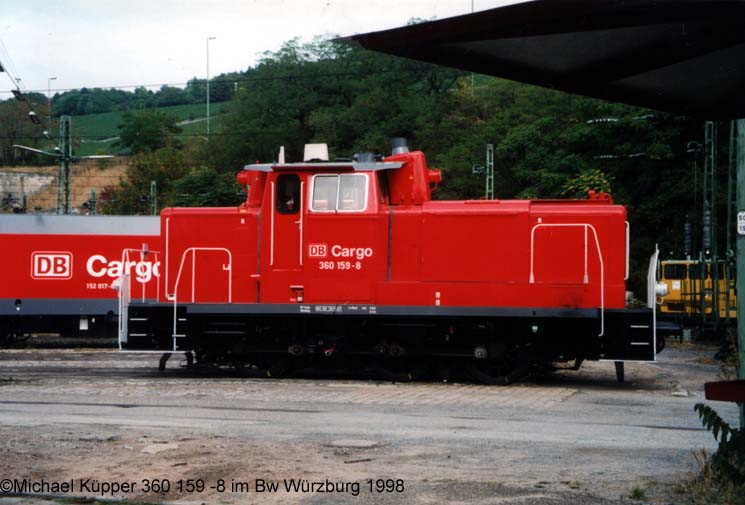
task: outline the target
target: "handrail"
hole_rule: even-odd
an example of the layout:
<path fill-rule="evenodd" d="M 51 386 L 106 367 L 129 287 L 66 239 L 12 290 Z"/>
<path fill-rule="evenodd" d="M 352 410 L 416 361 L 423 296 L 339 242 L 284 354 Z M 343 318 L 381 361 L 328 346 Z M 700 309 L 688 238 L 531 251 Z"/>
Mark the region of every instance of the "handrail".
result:
<path fill-rule="evenodd" d="M 625 281 L 629 279 L 630 269 L 630 225 L 629 221 L 625 221 L 626 241 L 626 249 L 625 274 L 624 279 Z"/>
<path fill-rule="evenodd" d="M 535 284 L 534 267 L 534 249 L 535 233 L 538 228 L 559 227 L 580 227 L 584 229 L 584 278 L 583 280 L 586 285 L 589 281 L 588 274 L 588 239 L 587 234 L 589 229 L 592 232 L 600 265 L 600 313 L 601 317 L 599 337 L 604 335 L 604 263 L 597 232 L 594 226 L 588 223 L 540 223 L 533 226 L 531 230 L 530 259 L 530 271 L 529 284 Z"/>
<path fill-rule="evenodd" d="M 271 182 L 270 185 L 270 235 L 270 266 L 274 266 L 274 232 L 275 224 L 274 226 L 275 203 L 275 199 L 274 182 Z"/>
<path fill-rule="evenodd" d="M 299 262 L 300 266 L 303 266 L 303 232 L 304 234 L 303 225 L 303 207 L 304 189 L 305 184 L 304 180 L 301 184 L 300 195 L 301 200 L 299 221 L 298 220 L 299 228 Z"/>
<path fill-rule="evenodd" d="M 150 262 L 155 266 L 159 263 L 158 256 L 160 251 L 149 251 L 144 246 L 147 244 L 144 244 L 142 249 L 126 248 L 122 250 L 121 262 L 122 268 L 122 275 L 119 280 L 123 279 L 124 275 L 128 273 L 127 264 L 130 263 L 130 258 L 129 254 L 132 252 L 139 253 L 142 255 L 147 254 L 152 254 L 155 261 Z M 158 295 L 159 297 L 160 275 L 155 275 L 155 271 L 153 269 L 153 276 L 156 277 L 156 299 Z M 142 295 L 141 300 L 144 304 L 146 293 L 146 283 L 142 281 Z M 131 277 L 129 281 L 131 283 Z M 144 257 L 142 259 L 144 262 Z"/>
<path fill-rule="evenodd" d="M 122 350 L 122 341 L 128 342 L 128 308 L 131 300 L 130 296 L 129 273 L 124 273 L 116 282 L 119 281 L 118 290 L 118 344 L 119 350 Z"/>
<path fill-rule="evenodd" d="M 139 253 L 144 255 L 144 253 L 153 254 L 154 261 L 152 262 L 154 266 L 152 275 L 156 277 L 156 298 L 159 294 L 160 280 L 159 272 L 156 276 L 155 265 L 159 264 L 158 257 L 160 251 L 148 251 L 143 243 L 143 249 L 125 248 L 122 250 L 121 263 L 121 276 L 116 279 L 112 286 L 118 290 L 118 346 L 121 351 L 123 338 L 127 342 L 128 322 L 128 313 L 128 308 L 131 301 L 131 276 L 127 266 L 130 261 L 129 253 Z M 144 303 L 146 299 L 146 283 L 142 281 L 142 302 Z"/>
<path fill-rule="evenodd" d="M 191 303 L 195 303 L 196 257 L 196 253 L 202 251 L 212 251 L 225 252 L 228 257 L 228 265 L 222 265 L 223 271 L 228 271 L 228 303 L 232 303 L 232 254 L 229 249 L 218 247 L 192 247 L 184 250 L 182 254 L 181 260 L 172 296 L 174 309 L 173 312 L 173 331 L 172 335 L 173 343 L 173 350 L 177 351 L 176 340 L 178 338 L 177 329 L 177 317 L 178 289 L 183 271 L 184 263 L 188 255 L 192 254 L 192 296 Z"/>

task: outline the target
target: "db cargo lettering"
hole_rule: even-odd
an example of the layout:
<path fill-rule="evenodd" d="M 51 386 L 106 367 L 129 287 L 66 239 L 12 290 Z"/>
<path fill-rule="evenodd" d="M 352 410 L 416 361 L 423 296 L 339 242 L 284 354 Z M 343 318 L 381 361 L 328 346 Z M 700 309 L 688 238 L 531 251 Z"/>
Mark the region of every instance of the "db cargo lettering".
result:
<path fill-rule="evenodd" d="M 126 262 L 123 270 L 123 262 L 117 260 L 109 261 L 104 255 L 93 255 L 88 260 L 86 264 L 86 268 L 89 275 L 93 277 L 102 277 L 107 276 L 113 279 L 121 277 L 125 272 L 135 276 L 136 280 L 141 283 L 147 283 L 154 277 L 160 277 L 159 271 L 160 261 L 155 263 L 144 261 L 135 262 L 135 261 Z"/>
<path fill-rule="evenodd" d="M 360 260 L 367 258 L 372 257 L 373 253 L 373 249 L 368 247 L 366 248 L 358 247 L 360 248 L 349 248 L 343 247 L 339 245 L 334 245 L 331 249 L 331 253 L 333 257 L 343 257 L 354 258 Z"/>
<path fill-rule="evenodd" d="M 39 279 L 70 279 L 72 276 L 72 254 L 69 252 L 34 252 L 32 255 L 32 278 Z"/>
<path fill-rule="evenodd" d="M 336 244 L 331 247 L 330 252 L 333 257 L 342 258 L 353 258 L 360 260 L 367 258 L 372 257 L 373 253 L 373 249 L 368 247 L 367 248 L 357 247 L 346 247 Z M 328 256 L 328 246 L 325 244 L 309 244 L 308 249 L 308 256 L 316 258 L 324 258 Z"/>

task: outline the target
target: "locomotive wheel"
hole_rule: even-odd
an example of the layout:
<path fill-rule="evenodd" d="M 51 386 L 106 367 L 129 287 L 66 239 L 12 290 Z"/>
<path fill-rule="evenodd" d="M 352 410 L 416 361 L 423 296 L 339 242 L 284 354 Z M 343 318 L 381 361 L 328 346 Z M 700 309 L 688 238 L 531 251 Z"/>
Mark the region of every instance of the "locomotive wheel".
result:
<path fill-rule="evenodd" d="M 508 349 L 503 348 L 502 352 L 484 360 L 471 360 L 468 362 L 467 369 L 472 378 L 479 382 L 490 385 L 507 385 L 513 382 L 524 378 L 530 375 L 531 367 L 531 360 L 527 353 L 516 348 Z"/>

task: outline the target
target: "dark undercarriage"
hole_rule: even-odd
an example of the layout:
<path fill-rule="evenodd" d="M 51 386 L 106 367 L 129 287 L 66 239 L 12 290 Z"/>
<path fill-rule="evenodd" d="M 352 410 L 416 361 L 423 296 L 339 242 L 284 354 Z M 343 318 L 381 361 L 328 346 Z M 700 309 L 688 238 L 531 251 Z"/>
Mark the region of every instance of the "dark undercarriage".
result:
<path fill-rule="evenodd" d="M 129 307 L 128 336 L 122 347 L 128 350 L 161 350 L 165 352 L 187 352 L 201 366 L 230 366 L 250 376 L 298 376 L 312 370 L 336 374 L 350 372 L 400 380 L 471 380 L 485 383 L 504 384 L 549 371 L 562 362 L 576 368 L 585 360 L 653 360 L 655 355 L 652 313 L 648 310 L 606 310 L 602 321 L 597 310 L 572 312 L 572 318 L 547 309 L 525 309 L 491 315 L 479 311 L 453 310 L 407 315 L 401 310 L 372 314 L 329 313 L 325 311 L 306 313 L 279 311 L 268 313 L 255 310 L 250 312 L 211 310 L 195 305 L 180 306 L 177 311 L 175 339 L 173 305 L 134 304 Z M 600 337 L 601 321 L 604 327 Z"/>

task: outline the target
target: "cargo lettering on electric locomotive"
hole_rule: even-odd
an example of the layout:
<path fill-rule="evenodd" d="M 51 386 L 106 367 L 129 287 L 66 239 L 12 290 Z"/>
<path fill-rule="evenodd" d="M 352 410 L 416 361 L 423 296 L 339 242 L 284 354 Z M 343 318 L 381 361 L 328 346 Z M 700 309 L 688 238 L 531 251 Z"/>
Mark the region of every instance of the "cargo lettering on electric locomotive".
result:
<path fill-rule="evenodd" d="M 36 333 L 57 333 L 67 336 L 114 336 L 118 311 L 117 293 L 111 289 L 112 283 L 124 273 L 131 273 L 134 282 L 133 297 L 149 299 L 156 299 L 159 276 L 159 217 L 76 216 L 0 214 L 0 239 L 4 245 L 0 252 L 0 277 L 4 280 L 0 285 L 0 342 L 20 336 Z M 125 259 L 126 265 L 122 265 L 123 248 L 138 251 Z M 151 252 L 145 253 L 145 243 Z"/>
<path fill-rule="evenodd" d="M 120 278 L 125 274 L 134 274 L 134 279 L 140 283 L 147 283 L 151 281 L 153 276 L 159 277 L 160 261 L 153 262 L 144 260 L 134 261 L 108 260 L 105 255 L 95 254 L 88 258 L 86 265 L 86 270 L 90 276 L 98 278 L 106 276 L 112 279 L 116 279 Z"/>

